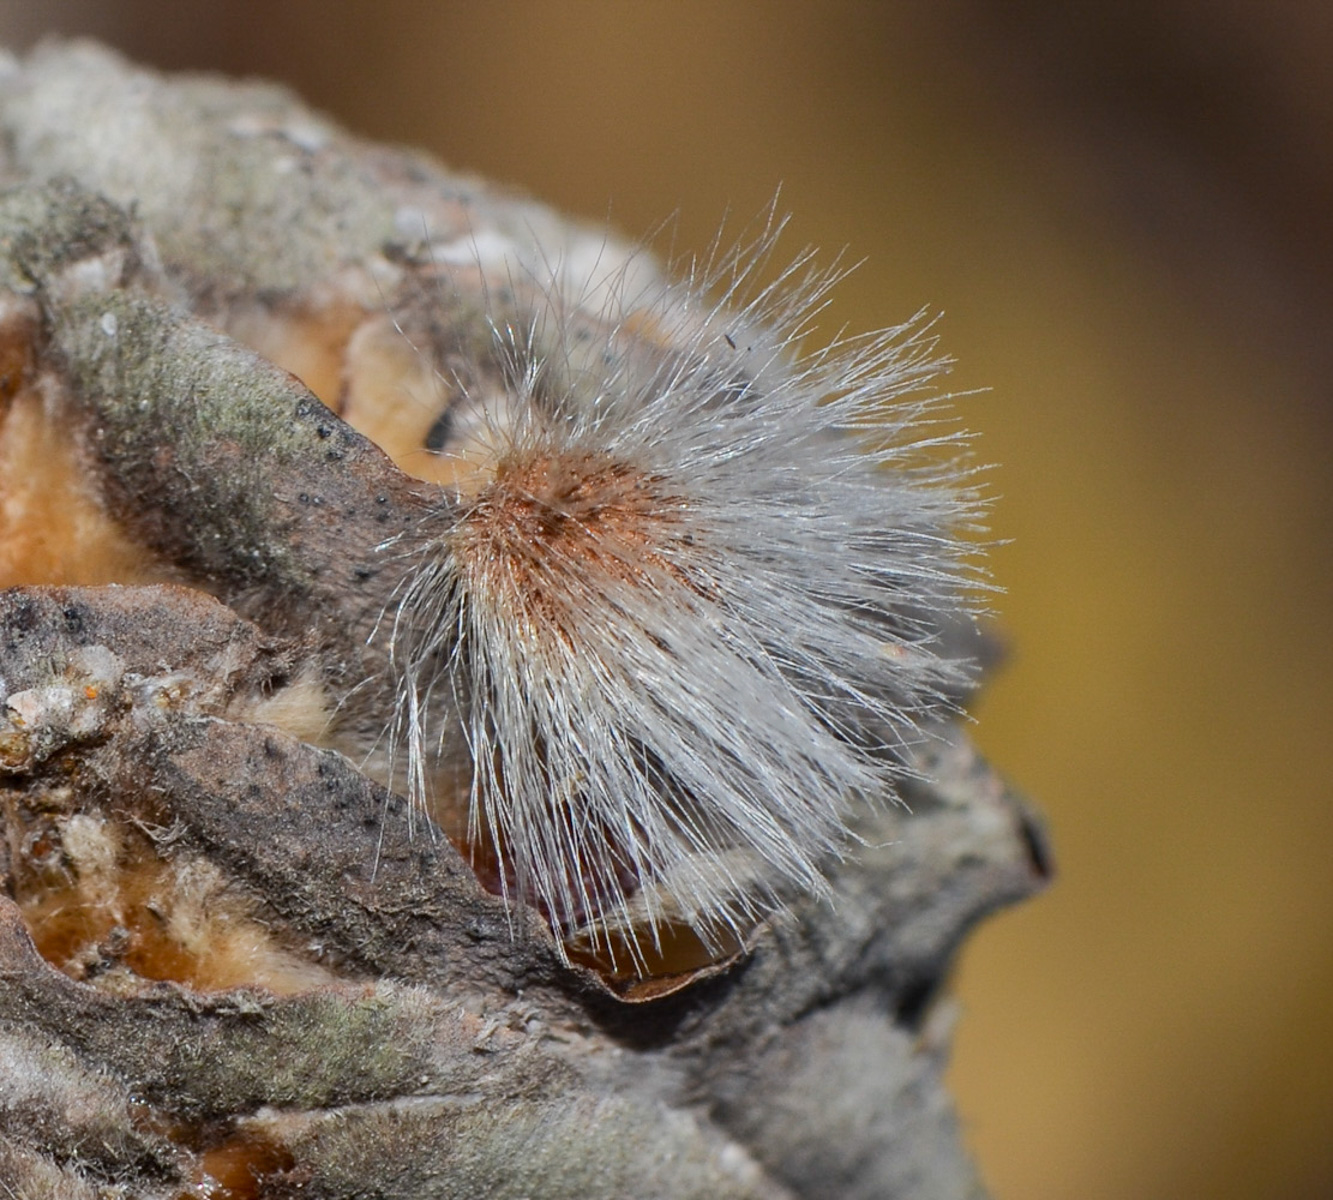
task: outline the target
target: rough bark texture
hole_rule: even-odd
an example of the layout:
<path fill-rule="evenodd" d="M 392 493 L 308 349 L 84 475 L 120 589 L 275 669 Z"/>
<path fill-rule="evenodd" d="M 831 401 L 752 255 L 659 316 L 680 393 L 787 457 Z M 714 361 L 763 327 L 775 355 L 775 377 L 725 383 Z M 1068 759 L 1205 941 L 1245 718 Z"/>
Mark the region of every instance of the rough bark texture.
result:
<path fill-rule="evenodd" d="M 386 672 L 372 632 L 398 581 L 383 544 L 447 501 L 439 486 L 410 476 L 271 359 L 317 330 L 341 366 L 342 405 L 355 404 L 356 355 L 389 310 L 467 372 L 486 373 L 479 294 L 496 310 L 482 261 L 489 238 L 534 263 L 555 254 L 630 257 L 603 237 L 408 154 L 356 144 L 274 88 L 141 74 L 101 49 L 50 47 L 0 72 L 0 407 L 34 396 L 67 439 L 103 518 L 143 554 L 133 586 L 56 586 L 35 580 L 0 594 L 0 1182 L 15 1196 L 594 1197 L 968 1197 L 981 1195 L 941 1084 L 948 1012 L 936 994 L 960 940 L 977 919 L 1040 888 L 1049 870 L 1032 816 L 946 721 L 927 740 L 901 808 L 865 816 L 854 852 L 828 868 L 832 902 L 795 898 L 733 960 L 632 983 L 567 961 L 539 918 L 505 908 L 451 845 L 342 755 L 284 732 L 271 704 L 305 678 L 331 693 Z M 194 968 L 145 967 L 120 881 L 137 871 L 159 881 L 136 911 L 184 936 L 186 882 L 204 880 L 194 920 L 261 938 L 267 966 L 244 987 L 208 985 Z M 421 283 L 459 238 L 480 249 L 445 298 Z M 115 912 L 99 937 L 52 933 L 78 903 Z M 383 708 L 373 684 L 345 704 Z"/>

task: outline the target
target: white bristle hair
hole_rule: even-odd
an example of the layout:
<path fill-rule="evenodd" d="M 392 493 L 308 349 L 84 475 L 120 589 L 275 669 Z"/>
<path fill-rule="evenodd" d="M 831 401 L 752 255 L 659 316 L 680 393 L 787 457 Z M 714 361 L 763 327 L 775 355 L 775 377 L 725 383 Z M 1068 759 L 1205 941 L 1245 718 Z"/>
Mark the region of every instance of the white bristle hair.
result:
<path fill-rule="evenodd" d="M 587 321 L 558 268 L 537 288 L 526 325 L 493 317 L 495 348 L 506 374 L 503 400 L 467 397 L 483 410 L 490 458 L 480 486 L 464 489 L 417 538 L 394 623 L 392 649 L 400 686 L 394 741 L 405 754 L 410 798 L 426 804 L 441 767 L 465 755 L 471 838 L 493 843 L 507 900 L 537 904 L 562 939 L 577 935 L 614 954 L 612 929 L 636 960 L 669 922 L 684 922 L 708 943 L 726 928 L 740 935 L 784 893 L 823 890 L 822 864 L 847 851 L 850 813 L 893 797 L 905 749 L 966 684 L 971 664 L 945 655 L 940 631 L 967 617 L 981 582 L 975 565 L 978 498 L 963 436 L 941 419 L 927 388 L 942 369 L 927 321 L 848 340 L 802 357 L 798 346 L 840 272 L 814 270 L 807 254 L 769 285 L 755 282 L 781 227 L 771 222 L 754 243 L 659 289 L 645 321 L 643 297 L 609 285 L 601 322 Z"/>

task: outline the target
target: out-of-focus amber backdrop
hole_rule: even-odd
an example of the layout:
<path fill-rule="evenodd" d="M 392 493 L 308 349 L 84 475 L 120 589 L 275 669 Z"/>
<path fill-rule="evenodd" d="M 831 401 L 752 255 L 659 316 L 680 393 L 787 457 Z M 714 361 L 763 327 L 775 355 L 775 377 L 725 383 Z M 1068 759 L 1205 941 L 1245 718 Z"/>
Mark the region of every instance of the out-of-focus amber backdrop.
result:
<path fill-rule="evenodd" d="M 1333 5 L 1170 0 L 1080 5 L 947 0 L 936 3 L 433 3 L 294 0 L 261 4 L 157 0 L 12 0 L 0 13 L 0 38 L 22 47 L 43 31 L 96 34 L 156 66 L 217 68 L 284 79 L 359 132 L 428 147 L 453 164 L 516 184 L 562 208 L 642 234 L 676 212 L 676 249 L 704 248 L 725 212 L 751 217 L 781 188 L 792 253 L 808 242 L 867 261 L 839 290 L 824 327 L 892 324 L 926 305 L 939 310 L 958 390 L 990 389 L 958 401 L 994 471 L 995 574 L 1013 658 L 978 706 L 978 740 L 1048 813 L 1062 874 L 1048 896 L 986 924 L 964 952 L 956 984 L 965 1009 L 952 1077 L 970 1140 L 998 1200 L 1333 1196 L 1333 756 L 1330 551 L 1333 336 Z"/>

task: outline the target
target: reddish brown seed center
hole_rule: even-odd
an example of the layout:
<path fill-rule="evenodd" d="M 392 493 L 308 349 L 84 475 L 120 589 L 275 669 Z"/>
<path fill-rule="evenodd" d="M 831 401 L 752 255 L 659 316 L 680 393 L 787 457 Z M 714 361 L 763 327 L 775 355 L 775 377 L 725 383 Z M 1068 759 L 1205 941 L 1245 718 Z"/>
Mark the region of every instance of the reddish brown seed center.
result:
<path fill-rule="evenodd" d="M 669 543 L 680 538 L 679 524 L 683 499 L 671 494 L 664 479 L 628 463 L 588 451 L 572 450 L 555 453 L 512 453 L 499 463 L 492 481 L 475 497 L 470 511 L 455 532 L 453 549 L 475 583 L 500 570 L 508 587 L 534 601 L 558 578 L 575 572 L 594 585 L 599 571 L 606 583 L 639 581 L 652 569 L 674 572 L 662 556 Z"/>

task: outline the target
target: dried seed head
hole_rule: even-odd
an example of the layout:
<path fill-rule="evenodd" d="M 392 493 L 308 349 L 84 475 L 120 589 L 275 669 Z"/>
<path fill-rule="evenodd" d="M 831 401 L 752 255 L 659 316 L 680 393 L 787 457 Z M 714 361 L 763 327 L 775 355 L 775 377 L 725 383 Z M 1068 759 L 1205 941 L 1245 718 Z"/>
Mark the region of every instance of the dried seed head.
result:
<path fill-rule="evenodd" d="M 821 890 L 821 860 L 843 851 L 851 807 L 891 796 L 903 748 L 967 677 L 968 665 L 944 654 L 941 634 L 967 617 L 968 550 L 958 533 L 977 511 L 954 435 L 937 432 L 921 389 L 941 368 L 919 322 L 800 358 L 795 345 L 833 280 L 832 274 L 788 275 L 745 300 L 753 262 L 772 250 L 771 231 L 752 257 L 734 256 L 701 284 L 660 288 L 650 303 L 614 288 L 603 320 L 588 327 L 559 276 L 534 289 L 523 325 L 493 317 L 502 387 L 456 390 L 471 416 L 444 451 L 468 459 L 453 501 L 409 550 L 413 564 L 394 626 L 393 654 L 402 678 L 396 737 L 405 750 L 412 796 L 428 804 L 448 779 L 467 778 L 468 841 L 491 854 L 501 889 L 542 909 L 558 932 L 605 948 L 615 931 L 636 957 L 669 924 L 686 924 L 714 942 L 741 932 L 785 889 Z"/>

